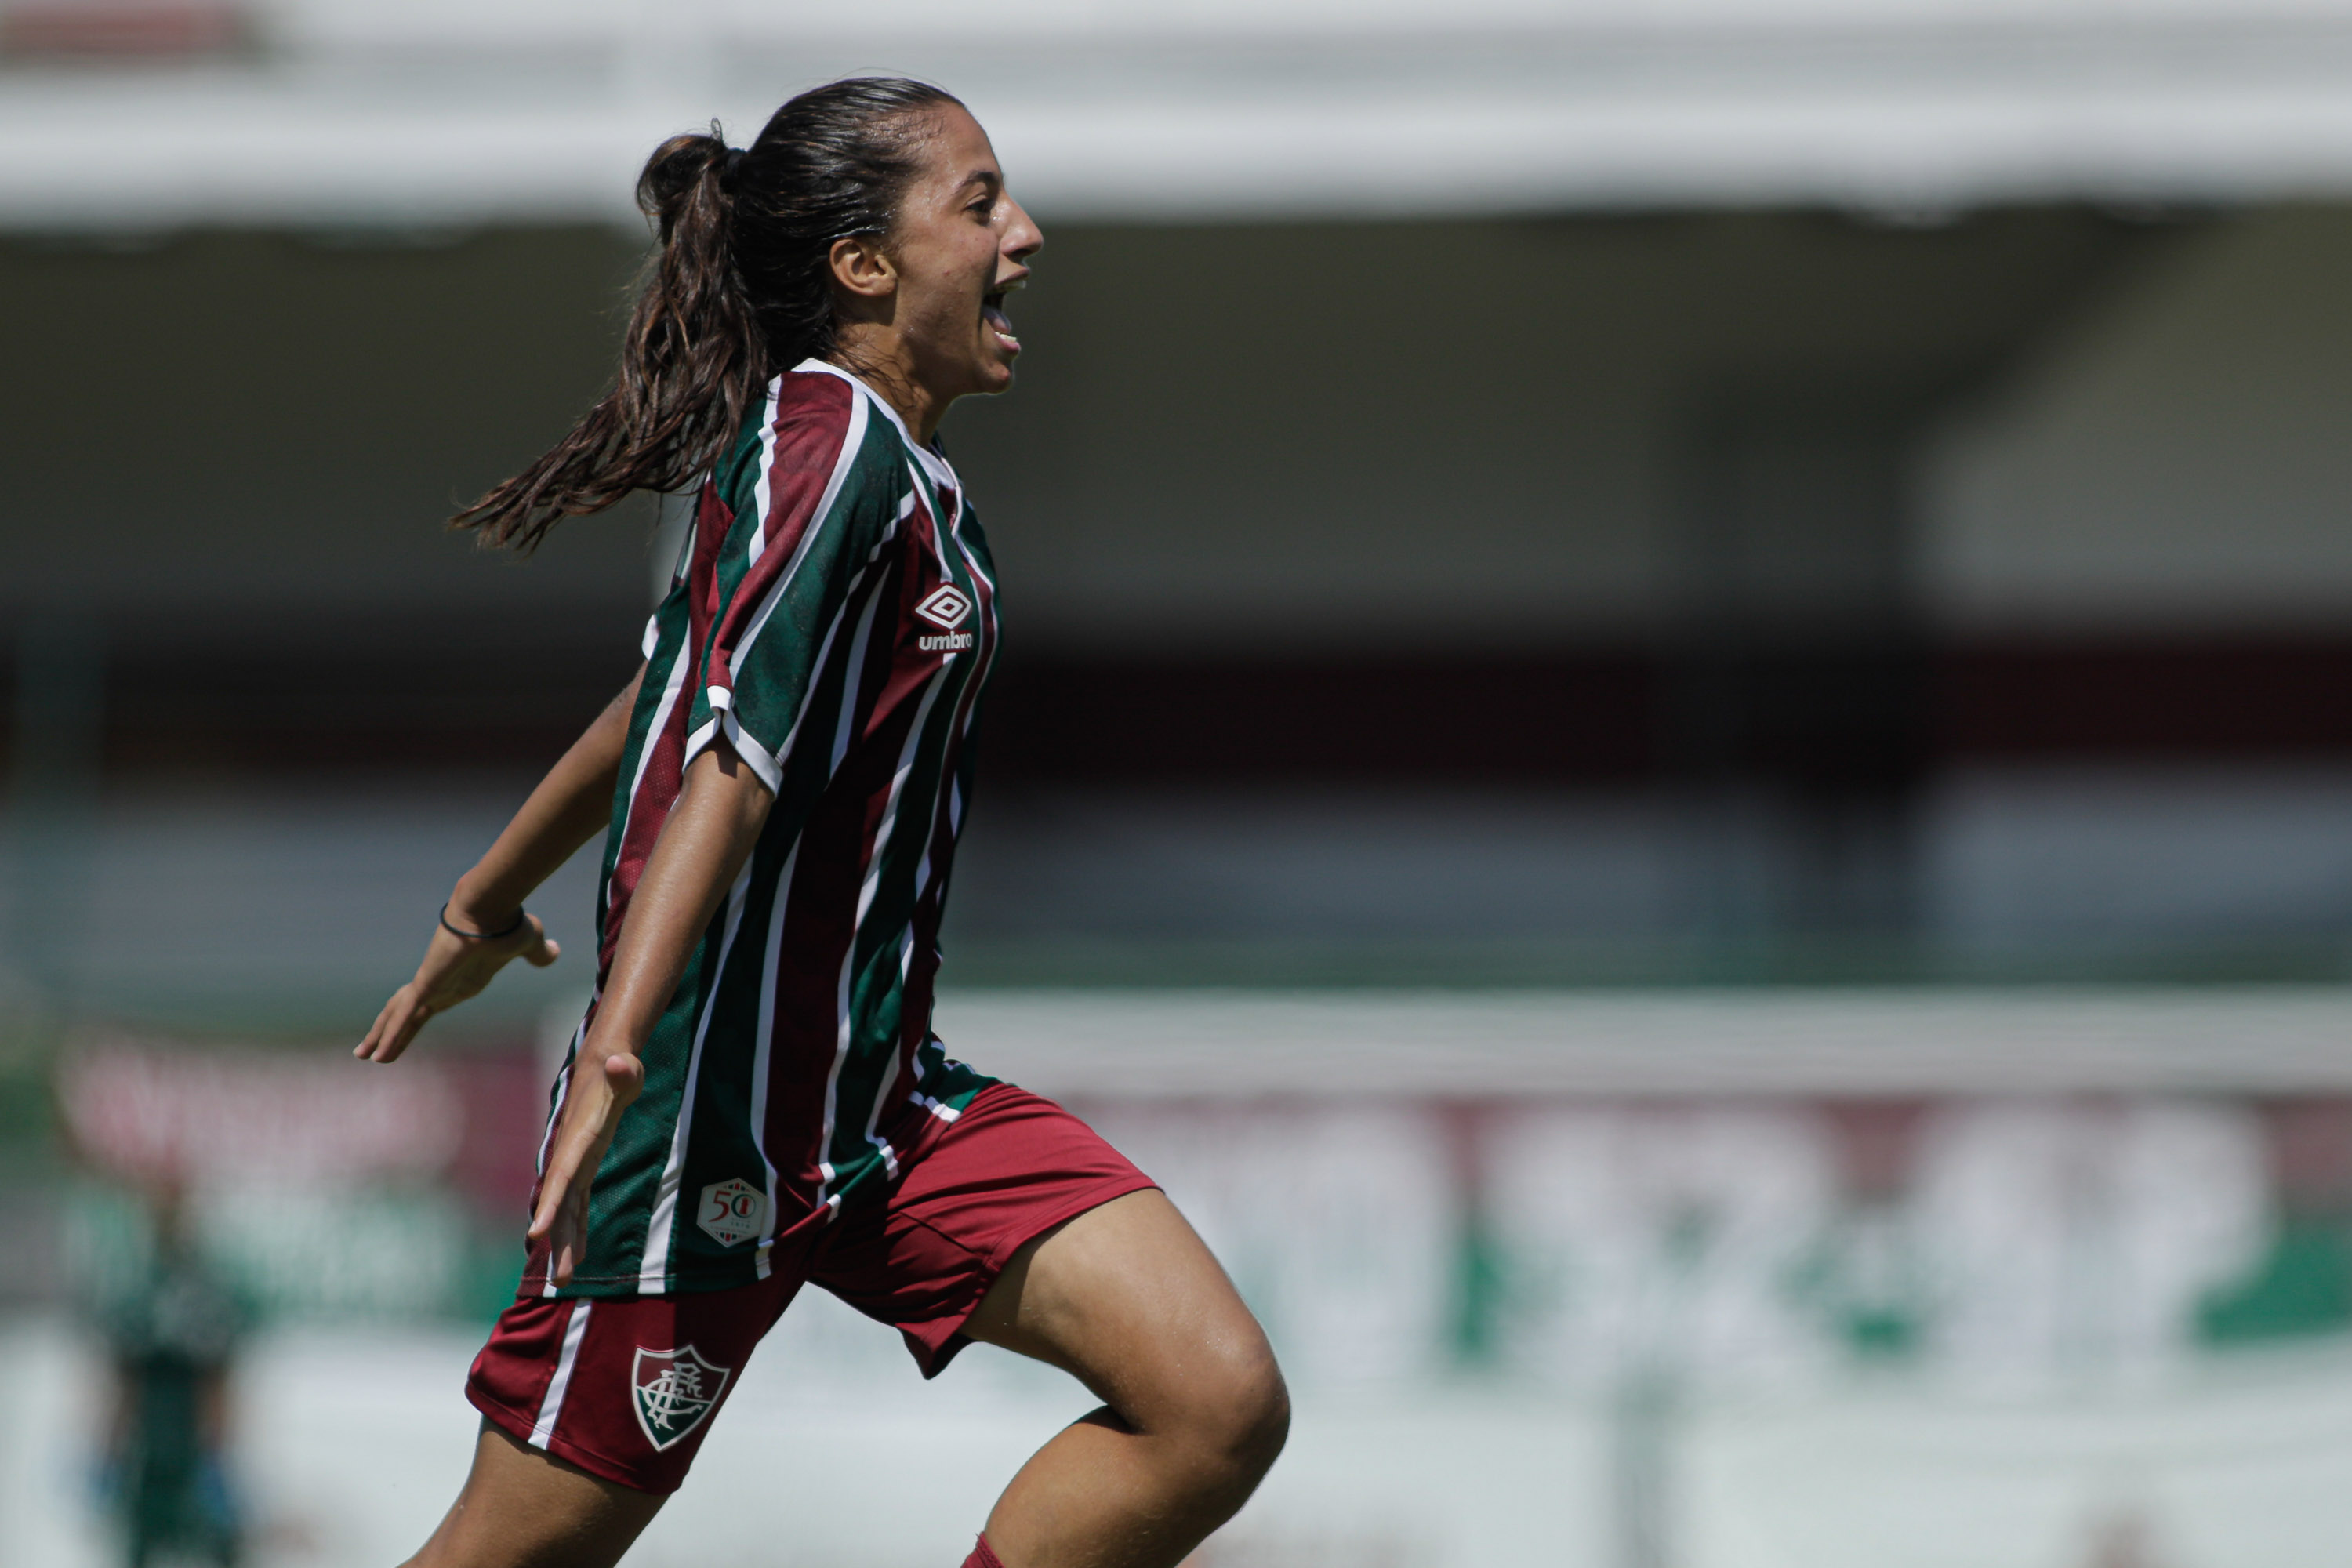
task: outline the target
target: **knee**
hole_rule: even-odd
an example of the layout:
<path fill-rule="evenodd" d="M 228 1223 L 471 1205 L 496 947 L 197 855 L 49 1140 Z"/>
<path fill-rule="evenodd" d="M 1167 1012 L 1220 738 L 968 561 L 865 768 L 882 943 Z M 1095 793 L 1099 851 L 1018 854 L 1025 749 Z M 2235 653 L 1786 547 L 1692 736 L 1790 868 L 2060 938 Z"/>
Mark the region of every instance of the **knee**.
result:
<path fill-rule="evenodd" d="M 1255 1334 L 1247 1343 L 1222 1348 L 1203 1363 L 1187 1368 L 1186 1426 L 1190 1447 L 1215 1490 L 1237 1489 L 1244 1496 L 1257 1485 L 1284 1447 L 1289 1428 L 1290 1405 L 1286 1386 L 1270 1347 Z"/>
<path fill-rule="evenodd" d="M 1286 1384 L 1270 1349 L 1242 1388 L 1236 1392 L 1239 1415 L 1231 1447 L 1252 1489 L 1264 1476 L 1286 1446 L 1290 1425 L 1291 1408 Z"/>

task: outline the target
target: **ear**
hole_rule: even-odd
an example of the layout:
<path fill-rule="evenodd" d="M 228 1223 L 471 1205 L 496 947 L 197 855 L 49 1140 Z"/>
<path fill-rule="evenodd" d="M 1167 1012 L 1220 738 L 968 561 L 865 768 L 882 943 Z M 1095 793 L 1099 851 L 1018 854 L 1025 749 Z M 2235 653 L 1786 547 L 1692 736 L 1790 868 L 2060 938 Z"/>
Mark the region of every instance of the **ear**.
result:
<path fill-rule="evenodd" d="M 880 300 L 896 293 L 897 269 L 873 236 L 854 236 L 834 240 L 827 258 L 835 282 L 850 294 Z"/>

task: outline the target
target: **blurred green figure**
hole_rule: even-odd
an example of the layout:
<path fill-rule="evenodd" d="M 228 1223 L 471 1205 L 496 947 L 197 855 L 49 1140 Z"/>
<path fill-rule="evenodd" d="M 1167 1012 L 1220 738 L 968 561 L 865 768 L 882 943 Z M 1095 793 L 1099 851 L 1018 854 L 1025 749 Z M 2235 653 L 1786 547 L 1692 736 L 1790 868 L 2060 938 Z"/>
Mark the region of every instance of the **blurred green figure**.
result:
<path fill-rule="evenodd" d="M 229 1426 L 228 1373 L 247 1316 L 239 1300 L 209 1271 L 191 1235 L 180 1193 L 164 1190 L 152 1199 L 154 1247 L 145 1276 L 105 1316 L 116 1394 L 102 1487 L 124 1530 L 127 1563 L 133 1568 L 175 1560 L 234 1566 L 240 1555 L 242 1527 L 225 1465 Z"/>

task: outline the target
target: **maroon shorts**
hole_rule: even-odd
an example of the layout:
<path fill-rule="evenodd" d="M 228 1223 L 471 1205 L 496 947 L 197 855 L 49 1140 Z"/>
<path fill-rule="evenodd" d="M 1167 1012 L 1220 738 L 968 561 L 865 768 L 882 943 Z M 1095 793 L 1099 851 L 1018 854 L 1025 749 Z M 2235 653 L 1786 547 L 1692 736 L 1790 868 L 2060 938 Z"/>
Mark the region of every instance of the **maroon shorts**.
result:
<path fill-rule="evenodd" d="M 737 1382 L 751 1352 L 807 1280 L 871 1317 L 899 1329 L 926 1377 L 936 1375 L 964 1344 L 962 1327 L 1014 1251 L 1055 1225 L 1153 1183 L 1082 1121 L 1050 1100 L 1005 1084 L 983 1089 L 953 1123 L 941 1122 L 908 1154 L 883 1202 L 848 1208 L 789 1257 L 780 1242 L 767 1280 L 721 1290 L 598 1300 L 520 1295 L 501 1315 L 468 1377 L 467 1396 L 488 1419 L 519 1439 L 599 1476 L 639 1489 L 665 1493 L 679 1487 L 715 1412 Z"/>

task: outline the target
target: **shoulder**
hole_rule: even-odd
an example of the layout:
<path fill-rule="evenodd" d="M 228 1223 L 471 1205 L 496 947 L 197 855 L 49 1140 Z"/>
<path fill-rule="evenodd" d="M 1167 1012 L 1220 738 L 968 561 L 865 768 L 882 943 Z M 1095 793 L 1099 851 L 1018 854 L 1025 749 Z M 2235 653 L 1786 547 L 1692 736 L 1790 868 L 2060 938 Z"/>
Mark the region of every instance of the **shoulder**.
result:
<path fill-rule="evenodd" d="M 818 371 L 798 370 L 781 374 L 770 385 L 763 438 L 772 447 L 774 462 L 803 467 L 831 456 L 861 433 L 863 400 L 855 387 L 841 376 Z"/>
<path fill-rule="evenodd" d="M 887 420 L 875 416 L 868 398 L 845 376 L 825 371 L 803 369 L 782 374 L 768 384 L 720 469 L 719 481 L 722 495 L 738 513 L 770 510 L 788 492 L 805 502 L 887 481 L 895 465 L 897 439 Z M 757 505 L 761 490 L 766 490 L 767 508 Z"/>

